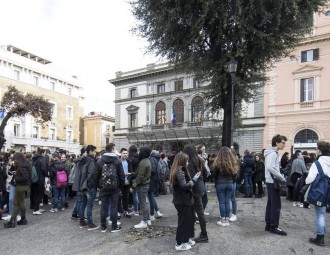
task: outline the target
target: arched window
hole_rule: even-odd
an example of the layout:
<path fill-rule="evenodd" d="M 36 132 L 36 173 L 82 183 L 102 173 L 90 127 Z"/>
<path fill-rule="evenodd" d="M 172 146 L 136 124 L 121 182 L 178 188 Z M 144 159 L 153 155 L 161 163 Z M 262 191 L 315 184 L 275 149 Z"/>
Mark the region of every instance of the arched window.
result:
<path fill-rule="evenodd" d="M 176 99 L 173 103 L 173 114 L 176 123 L 180 123 L 184 122 L 184 102 L 180 99 Z"/>
<path fill-rule="evenodd" d="M 191 104 L 191 121 L 194 122 L 199 122 L 203 121 L 204 111 L 203 101 L 202 97 L 198 96 L 194 97 Z"/>
<path fill-rule="evenodd" d="M 156 104 L 155 112 L 156 114 L 156 124 L 158 125 L 167 123 L 166 122 L 166 106 L 164 102 L 161 101 Z"/>
<path fill-rule="evenodd" d="M 294 139 L 294 143 L 317 143 L 318 139 L 318 136 L 316 132 L 312 130 L 308 129 L 304 129 L 304 130 L 299 131 L 296 135 Z"/>

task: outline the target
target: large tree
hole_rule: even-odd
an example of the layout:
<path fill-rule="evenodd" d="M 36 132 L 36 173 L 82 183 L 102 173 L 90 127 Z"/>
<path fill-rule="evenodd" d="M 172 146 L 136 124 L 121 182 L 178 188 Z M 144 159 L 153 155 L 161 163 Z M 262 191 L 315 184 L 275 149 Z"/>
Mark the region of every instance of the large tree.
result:
<path fill-rule="evenodd" d="M 18 90 L 13 86 L 8 86 L 8 90 L 4 94 L 1 101 L 0 105 L 5 114 L 0 126 L 0 147 L 1 149 L 6 141 L 4 133 L 5 128 L 8 122 L 12 117 L 17 116 L 24 116 L 27 114 L 29 114 L 35 118 L 41 124 L 52 120 L 52 104 L 48 102 L 48 100 L 44 99 L 43 96 L 39 96 L 28 93 L 24 94 L 24 93 Z"/>
<path fill-rule="evenodd" d="M 210 109 L 215 110 L 220 108 L 224 109 L 224 116 L 222 132 L 222 144 L 230 147 L 231 125 L 231 115 L 232 111 L 231 102 L 231 77 L 227 69 L 227 63 L 233 56 L 238 62 L 234 92 L 234 102 L 239 104 L 244 100 L 249 103 L 254 97 L 259 88 L 265 80 L 264 71 L 274 61 L 289 54 L 292 50 L 311 30 L 313 22 L 312 14 L 328 1 L 322 0 L 230 0 L 225 1 L 215 0 L 134 0 L 131 4 L 133 13 L 138 22 L 134 30 L 136 34 L 147 39 L 149 43 L 148 50 L 174 64 L 178 68 L 187 72 L 193 73 L 198 77 L 211 82 L 205 93 Z"/>

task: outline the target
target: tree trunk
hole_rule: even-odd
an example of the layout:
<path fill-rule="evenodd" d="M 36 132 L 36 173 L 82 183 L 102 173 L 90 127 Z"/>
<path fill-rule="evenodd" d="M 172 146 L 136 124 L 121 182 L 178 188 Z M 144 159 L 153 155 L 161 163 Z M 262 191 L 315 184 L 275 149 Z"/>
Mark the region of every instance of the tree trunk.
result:
<path fill-rule="evenodd" d="M 4 131 L 8 121 L 12 116 L 12 114 L 11 113 L 7 113 L 3 119 L 0 126 L 0 150 L 1 150 L 6 141 L 4 133 Z"/>
<path fill-rule="evenodd" d="M 230 92 L 228 93 L 229 95 L 225 97 L 223 97 L 223 101 L 222 101 L 224 108 L 223 106 L 224 114 L 223 120 L 222 137 L 222 146 L 226 146 L 230 148 L 232 146 L 231 141 L 231 109 L 231 99 Z"/>

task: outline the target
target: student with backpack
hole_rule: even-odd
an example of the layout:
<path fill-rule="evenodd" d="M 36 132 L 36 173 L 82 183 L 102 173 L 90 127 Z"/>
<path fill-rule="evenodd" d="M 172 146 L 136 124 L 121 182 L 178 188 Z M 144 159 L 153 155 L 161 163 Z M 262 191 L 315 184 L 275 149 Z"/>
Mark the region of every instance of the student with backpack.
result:
<path fill-rule="evenodd" d="M 53 213 L 58 211 L 58 204 L 59 196 L 61 199 L 61 210 L 64 211 L 65 209 L 65 190 L 67 186 L 68 182 L 68 174 L 66 169 L 65 168 L 65 162 L 61 161 L 59 157 L 57 156 L 53 158 L 53 162 L 51 163 L 50 178 L 53 194 L 53 208 L 49 211 Z"/>
<path fill-rule="evenodd" d="M 121 189 L 124 185 L 125 180 L 125 176 L 121 161 L 120 160 L 115 152 L 115 144 L 111 143 L 108 143 L 105 148 L 106 151 L 97 162 L 96 167 L 97 171 L 96 172 L 98 182 L 100 190 L 101 206 L 100 216 L 101 218 L 101 232 L 107 232 L 106 218 L 108 217 L 109 206 L 111 203 L 111 209 L 110 218 L 112 226 L 111 228 L 111 232 L 117 232 L 121 230 L 121 227 L 117 225 L 118 211 L 118 204 L 119 194 Z"/>
<path fill-rule="evenodd" d="M 320 141 L 317 144 L 316 153 L 319 159 L 312 164 L 306 179 L 306 184 L 311 184 L 307 198 L 310 203 L 315 205 L 316 225 L 316 238 L 310 238 L 309 242 L 320 246 L 324 246 L 325 222 L 326 215 L 326 211 L 327 203 L 329 206 L 330 188 L 330 142 Z M 323 201 L 311 201 L 315 196 L 313 195 L 320 195 L 319 192 L 321 192 L 321 196 L 324 197 Z M 323 186 L 317 187 L 316 183 L 321 184 L 323 181 Z M 324 179 L 322 180 L 319 179 L 324 177 Z"/>

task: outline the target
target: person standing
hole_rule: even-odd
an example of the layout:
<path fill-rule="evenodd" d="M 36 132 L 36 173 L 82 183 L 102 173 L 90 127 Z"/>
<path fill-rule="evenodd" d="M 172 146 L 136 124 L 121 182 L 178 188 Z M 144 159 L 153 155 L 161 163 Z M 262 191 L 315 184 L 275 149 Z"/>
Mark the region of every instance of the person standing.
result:
<path fill-rule="evenodd" d="M 204 168 L 202 172 L 203 174 L 203 176 L 204 186 L 206 182 L 208 177 L 210 176 L 210 169 L 208 165 L 208 155 L 206 152 L 206 150 L 205 145 L 201 144 L 200 144 L 196 146 L 197 152 L 203 163 L 203 168 Z M 206 215 L 209 215 L 209 213 L 205 211 L 208 201 L 208 199 L 207 192 L 205 192 L 202 198 L 202 202 L 205 216 Z"/>
<path fill-rule="evenodd" d="M 16 218 L 19 211 L 21 215 L 21 220 L 17 221 L 17 225 L 27 225 L 26 214 L 26 209 L 24 200 L 25 198 L 25 193 L 28 189 L 31 176 L 31 165 L 29 161 L 25 158 L 24 154 L 20 153 L 15 153 L 12 158 L 13 162 L 11 169 L 13 176 L 12 183 L 15 187 L 14 204 L 14 208 L 12 216 L 9 222 L 4 224 L 5 228 L 14 228 L 16 225 Z"/>
<path fill-rule="evenodd" d="M 156 217 L 159 218 L 163 216 L 163 215 L 159 210 L 155 197 L 159 190 L 160 179 L 159 177 L 161 169 L 161 166 L 159 162 L 160 160 L 160 154 L 156 151 L 152 151 L 150 156 L 151 170 L 151 176 L 149 186 L 148 196 L 150 207 L 150 220 L 154 221 L 155 219 L 155 211 L 156 213 Z"/>
<path fill-rule="evenodd" d="M 233 183 L 239 171 L 239 167 L 235 156 L 229 147 L 221 147 L 214 162 L 214 173 L 213 175 L 215 180 L 215 184 L 219 206 L 221 220 L 217 222 L 218 225 L 223 226 L 229 226 L 230 210 L 230 203 L 231 195 L 233 188 Z"/>
<path fill-rule="evenodd" d="M 99 228 L 93 221 L 93 206 L 96 194 L 97 183 L 96 167 L 96 163 L 95 159 L 96 153 L 96 147 L 93 145 L 88 145 L 86 148 L 87 155 L 82 170 L 81 182 L 80 189 L 82 193 L 82 201 L 79 214 L 80 218 L 80 223 L 79 227 L 81 228 L 88 227 L 88 230 L 94 230 Z M 84 212 L 87 206 L 87 224 L 85 221 L 84 216 Z"/>
<path fill-rule="evenodd" d="M 298 202 L 300 201 L 299 197 L 300 193 L 299 184 L 297 184 L 297 181 L 305 174 L 306 177 L 307 173 L 307 168 L 304 161 L 304 158 L 301 151 L 297 150 L 293 155 L 292 159 L 291 174 L 290 179 L 293 185 L 293 197 L 292 195 L 293 201 L 293 206 L 298 206 L 303 207 L 303 203 Z"/>
<path fill-rule="evenodd" d="M 125 176 L 123 168 L 122 163 L 118 157 L 115 152 L 115 143 L 108 143 L 105 148 L 105 152 L 97 162 L 96 171 L 98 183 L 100 188 L 101 208 L 100 214 L 101 220 L 101 232 L 107 232 L 106 218 L 108 217 L 109 207 L 111 203 L 111 209 L 110 218 L 112 226 L 111 232 L 117 232 L 121 230 L 121 227 L 117 225 L 118 213 L 118 203 L 120 190 L 123 188 L 125 180 Z"/>
<path fill-rule="evenodd" d="M 176 233 L 176 241 L 175 250 L 189 250 L 196 243 L 190 238 L 194 238 L 194 219 L 192 211 L 193 199 L 193 195 L 192 188 L 202 172 L 197 172 L 195 176 L 192 179 L 187 169 L 188 161 L 188 156 L 180 151 L 176 156 L 172 165 L 169 180 L 170 184 L 173 189 L 173 198 L 172 202 L 177 210 L 178 216 L 178 225 Z"/>
<path fill-rule="evenodd" d="M 122 206 L 124 211 L 123 213 L 124 217 L 126 217 L 130 218 L 131 216 L 128 211 L 129 191 L 130 191 L 129 178 L 132 172 L 132 168 L 130 162 L 127 160 L 128 156 L 128 152 L 126 148 L 122 148 L 120 151 L 121 156 L 121 160 L 122 166 L 124 173 L 125 177 L 124 186 L 123 184 L 121 189 L 122 197 Z"/>
<path fill-rule="evenodd" d="M 135 184 L 137 169 L 138 171 L 139 157 L 138 150 L 136 145 L 130 145 L 129 149 L 128 150 L 128 156 L 127 160 L 129 163 L 132 169 L 132 172 L 128 179 L 131 189 L 130 187 L 130 192 L 132 195 L 133 212 L 130 215 L 139 216 L 139 208 L 138 210 L 139 205 L 138 198 L 137 189 L 132 189 L 134 182 Z"/>
<path fill-rule="evenodd" d="M 316 231 L 316 238 L 309 238 L 309 242 L 320 246 L 324 246 L 325 223 L 326 213 L 326 206 L 315 206 Z M 318 161 L 320 164 L 325 175 L 330 178 L 330 142 L 320 141 L 317 144 L 316 153 L 318 157 Z M 310 168 L 308 175 L 306 179 L 306 184 L 311 184 L 316 178 L 319 173 L 318 169 L 315 163 L 313 163 Z"/>
<path fill-rule="evenodd" d="M 268 194 L 267 201 L 265 216 L 265 223 L 266 221 L 265 231 L 269 231 L 274 234 L 282 235 L 283 236 L 288 235 L 279 226 L 280 213 L 281 209 L 281 205 L 280 190 L 274 188 L 274 178 L 282 182 L 286 181 L 284 177 L 280 172 L 279 160 L 278 151 L 284 149 L 287 138 L 284 136 L 278 134 L 272 138 L 272 145 L 269 149 L 264 151 L 265 159 L 265 173 L 266 185 Z"/>
<path fill-rule="evenodd" d="M 147 147 L 141 147 L 139 154 L 139 159 L 138 170 L 137 168 L 135 183 L 133 183 L 133 189 L 137 189 L 140 206 L 142 214 L 142 221 L 138 224 L 134 225 L 134 228 L 138 229 L 141 228 L 147 228 L 148 224 L 151 225 L 150 216 L 149 212 L 150 210 L 147 200 L 148 193 L 151 174 L 151 164 L 149 158 L 151 153 L 151 149 Z"/>
<path fill-rule="evenodd" d="M 201 234 L 193 240 L 197 243 L 208 243 L 208 237 L 206 229 L 206 223 L 203 206 L 202 201 L 202 197 L 206 191 L 205 189 L 205 185 L 203 181 L 203 163 L 198 155 L 194 145 L 192 144 L 187 144 L 183 149 L 183 153 L 188 154 L 189 160 L 188 169 L 190 176 L 195 176 L 197 172 L 201 172 L 198 179 L 195 184 L 193 188 L 194 202 L 193 206 L 194 210 L 194 213 L 196 213 L 198 218 L 201 231 Z"/>
<path fill-rule="evenodd" d="M 31 183 L 30 205 L 30 208 L 34 210 L 32 215 L 41 215 L 44 210 L 39 208 L 41 202 L 44 194 L 45 178 L 48 174 L 48 167 L 47 162 L 45 156 L 45 149 L 38 148 L 36 153 L 32 158 L 32 166 L 35 166 L 38 175 L 38 179 L 36 183 Z"/>
<path fill-rule="evenodd" d="M 249 150 L 245 150 L 244 153 L 245 155 L 243 159 L 243 171 L 245 190 L 245 198 L 254 196 L 253 195 L 253 187 L 252 176 L 254 171 L 254 167 L 255 163 L 253 157 L 250 152 Z"/>
<path fill-rule="evenodd" d="M 265 166 L 261 155 L 260 154 L 256 154 L 255 157 L 255 166 L 254 179 L 257 186 L 258 194 L 254 197 L 258 198 L 262 198 L 264 194 L 263 186 L 262 183 L 265 179 Z"/>

